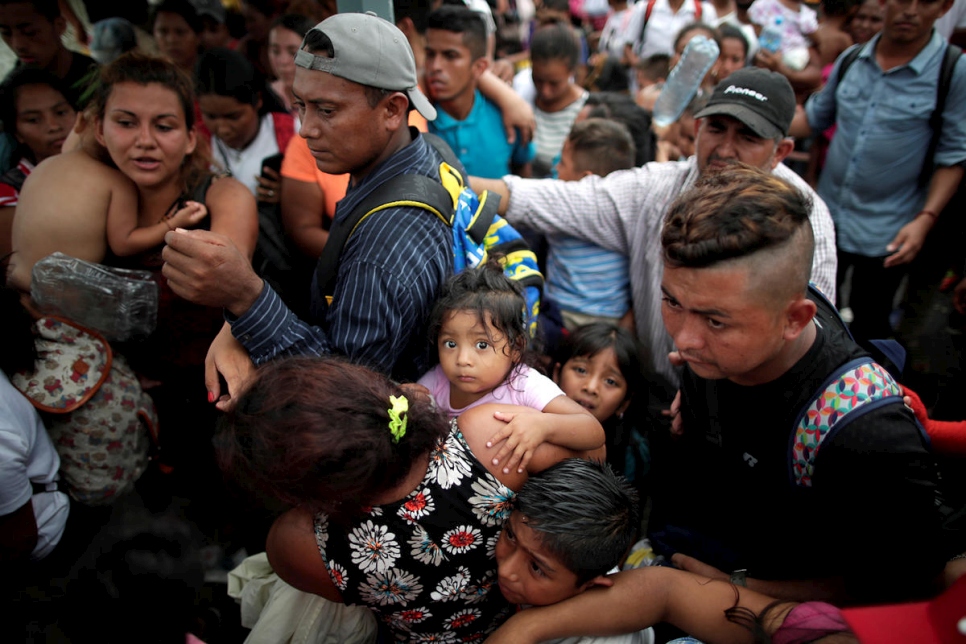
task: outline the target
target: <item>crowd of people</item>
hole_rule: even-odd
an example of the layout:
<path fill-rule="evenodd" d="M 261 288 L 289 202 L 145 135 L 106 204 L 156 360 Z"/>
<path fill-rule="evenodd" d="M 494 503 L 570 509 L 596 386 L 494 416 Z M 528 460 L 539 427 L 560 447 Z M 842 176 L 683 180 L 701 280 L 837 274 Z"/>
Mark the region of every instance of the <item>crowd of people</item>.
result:
<path fill-rule="evenodd" d="M 966 642 L 966 407 L 961 402 L 966 280 L 960 216 L 966 145 L 966 0 L 393 0 L 377 12 L 343 12 L 325 0 L 146 0 L 115 8 L 82 0 L 0 0 L 0 34 L 11 56 L 0 85 L 0 292 L 10 348 L 0 353 L 0 556 L 7 565 L 1 596 L 18 614 L 6 624 L 17 641 L 282 641 L 703 642 Z M 682 89 L 689 51 L 712 42 L 719 57 Z M 651 119 L 659 100 L 686 88 L 685 103 L 670 126 Z M 474 209 L 467 230 L 453 223 L 469 196 Z"/>

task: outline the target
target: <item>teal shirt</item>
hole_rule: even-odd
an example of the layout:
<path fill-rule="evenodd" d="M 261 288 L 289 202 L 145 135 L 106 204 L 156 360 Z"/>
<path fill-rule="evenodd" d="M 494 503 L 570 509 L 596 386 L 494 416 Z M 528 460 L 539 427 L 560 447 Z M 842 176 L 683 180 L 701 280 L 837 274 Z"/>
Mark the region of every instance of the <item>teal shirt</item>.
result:
<path fill-rule="evenodd" d="M 437 118 L 429 123 L 429 131 L 443 139 L 452 149 L 464 166 L 469 175 L 484 178 L 498 179 L 509 173 L 512 165 L 524 165 L 534 158 L 536 151 L 532 143 L 522 143 L 519 132 L 513 145 L 507 143 L 500 109 L 476 89 L 472 109 L 464 120 L 456 120 L 437 106 Z"/>

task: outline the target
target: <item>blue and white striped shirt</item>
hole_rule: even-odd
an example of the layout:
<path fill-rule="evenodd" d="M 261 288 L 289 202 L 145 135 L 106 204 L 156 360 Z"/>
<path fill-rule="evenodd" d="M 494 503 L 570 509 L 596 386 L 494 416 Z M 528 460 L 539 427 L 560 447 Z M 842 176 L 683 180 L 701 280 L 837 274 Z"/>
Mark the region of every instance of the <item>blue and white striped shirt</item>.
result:
<path fill-rule="evenodd" d="M 631 307 L 629 263 L 626 255 L 604 249 L 577 238 L 565 235 L 548 235 L 545 292 L 547 298 L 557 303 L 561 309 L 597 317 L 621 318 Z"/>
<path fill-rule="evenodd" d="M 323 319 L 304 322 L 288 309 L 277 294 L 266 284 L 253 306 L 238 319 L 229 319 L 234 336 L 245 346 L 256 365 L 283 356 L 336 353 L 402 380 L 415 380 L 427 367 L 428 342 L 426 336 L 428 317 L 444 281 L 453 272 L 453 243 L 450 227 L 421 208 L 397 207 L 379 211 L 365 219 L 347 241 L 340 260 L 333 299 Z M 337 205 L 335 220 L 343 219 L 379 185 L 400 174 L 420 174 L 436 178 L 441 160 L 435 150 L 415 131 L 414 141 L 372 171 L 357 186 L 350 186 L 345 197 Z"/>

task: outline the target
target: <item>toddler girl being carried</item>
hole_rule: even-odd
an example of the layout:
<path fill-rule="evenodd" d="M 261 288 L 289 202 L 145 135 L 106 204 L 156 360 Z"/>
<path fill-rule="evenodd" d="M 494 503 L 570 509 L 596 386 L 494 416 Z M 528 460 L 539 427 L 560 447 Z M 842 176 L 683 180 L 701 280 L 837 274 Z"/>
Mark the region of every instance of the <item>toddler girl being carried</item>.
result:
<path fill-rule="evenodd" d="M 571 399 L 551 380 L 526 364 L 524 360 L 528 339 L 525 317 L 525 300 L 520 286 L 505 276 L 499 265 L 489 264 L 477 269 L 467 269 L 450 278 L 434 308 L 430 323 L 430 336 L 435 342 L 438 352 L 439 364 L 420 379 L 419 383 L 428 389 L 439 409 L 454 417 L 473 407 L 486 403 L 504 403 L 533 408 L 534 414 L 496 413 L 496 418 L 507 423 L 486 445 L 495 445 L 507 437 L 506 444 L 494 459 L 494 465 L 506 458 L 504 471 L 509 472 L 512 467 L 525 468 L 536 447 L 545 442 L 577 450 L 594 449 L 604 442 L 604 431 L 593 415 Z"/>

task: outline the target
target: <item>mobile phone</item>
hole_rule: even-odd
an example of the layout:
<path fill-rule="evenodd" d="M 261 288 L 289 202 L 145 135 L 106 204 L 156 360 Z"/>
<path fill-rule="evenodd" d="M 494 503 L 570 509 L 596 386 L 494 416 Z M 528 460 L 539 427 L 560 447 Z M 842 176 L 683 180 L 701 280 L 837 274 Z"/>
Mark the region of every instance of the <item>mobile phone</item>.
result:
<path fill-rule="evenodd" d="M 267 157 L 263 159 L 262 168 L 262 177 L 266 176 L 264 169 L 269 168 L 273 169 L 276 173 L 280 172 L 281 167 L 284 156 L 284 154 L 280 152 Z"/>

